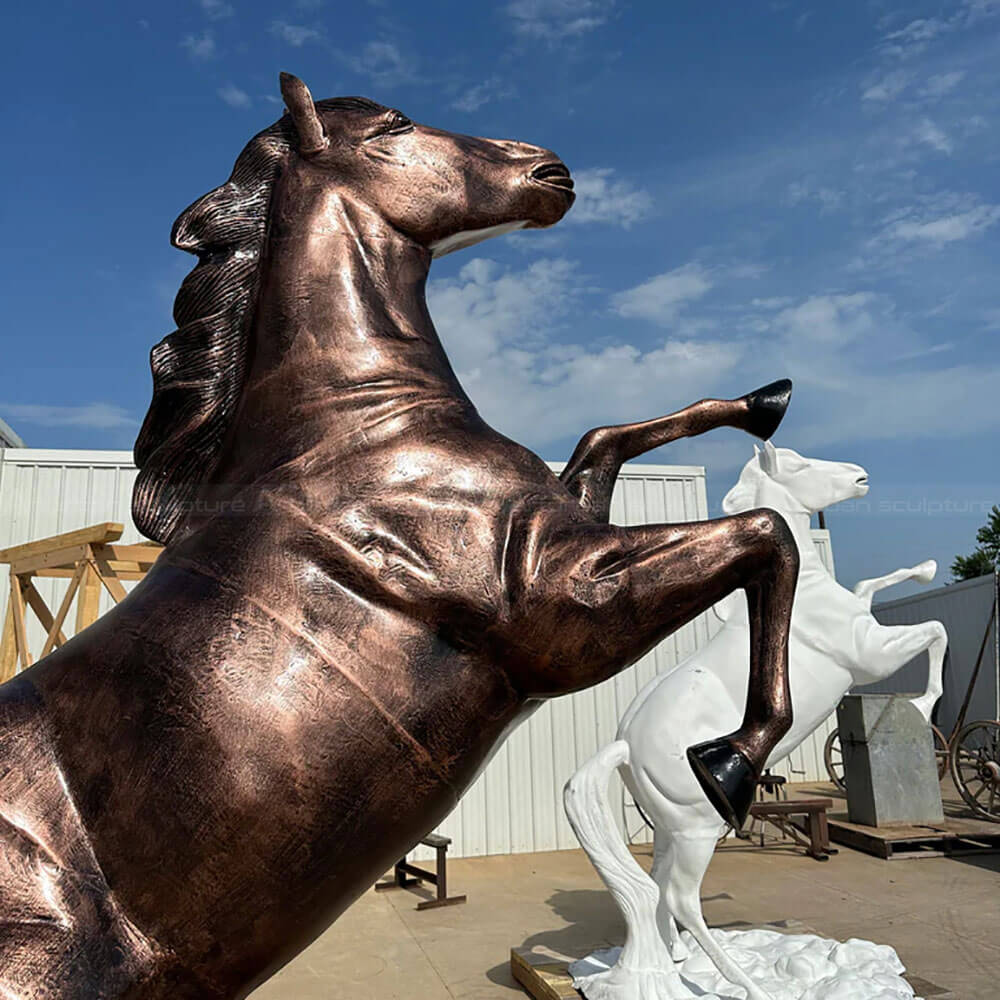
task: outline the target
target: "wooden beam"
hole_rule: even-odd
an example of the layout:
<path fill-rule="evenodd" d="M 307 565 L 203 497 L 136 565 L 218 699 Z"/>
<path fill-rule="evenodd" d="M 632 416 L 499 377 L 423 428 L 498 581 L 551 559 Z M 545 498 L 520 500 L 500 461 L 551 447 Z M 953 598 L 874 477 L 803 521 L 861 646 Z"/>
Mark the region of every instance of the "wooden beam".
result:
<path fill-rule="evenodd" d="M 125 562 L 147 566 L 152 565 L 163 551 L 163 547 L 152 543 L 143 544 L 117 544 L 97 545 L 93 547 L 94 555 L 100 560 L 105 560 L 112 563 L 117 562 Z"/>
<path fill-rule="evenodd" d="M 117 604 L 127 597 L 127 593 L 124 589 L 121 583 L 106 564 L 98 562 L 95 565 L 101 581 Z"/>
<path fill-rule="evenodd" d="M 10 588 L 13 611 L 14 630 L 18 655 L 22 669 L 26 669 L 32 662 L 30 651 L 27 642 L 24 611 L 24 604 L 20 579 L 12 573 L 10 579 Z"/>
<path fill-rule="evenodd" d="M 80 584 L 77 600 L 77 608 L 75 634 L 81 632 L 99 617 L 100 609 L 101 579 L 92 563 L 89 559 L 83 563 L 83 573 Z"/>
<path fill-rule="evenodd" d="M 46 603 L 29 578 L 21 580 L 22 592 L 25 600 L 35 613 L 47 634 L 53 629 L 54 619 Z M 59 643 L 66 643 L 66 637 L 60 630 L 57 635 Z"/>
<path fill-rule="evenodd" d="M 148 571 L 148 567 L 134 562 L 110 562 L 109 565 L 118 579 L 123 580 L 139 580 L 144 578 Z M 71 579 L 75 573 L 75 568 L 44 569 L 33 572 L 33 576 L 40 579 Z"/>
<path fill-rule="evenodd" d="M 16 675 L 17 661 L 17 654 L 13 615 L 13 595 L 10 595 L 7 604 L 3 629 L 0 639 L 0 684 Z"/>
<path fill-rule="evenodd" d="M 54 550 L 61 549 L 83 544 L 101 544 L 117 541 L 124 530 L 124 525 L 114 522 L 104 522 L 94 525 L 0 550 L 0 563 L 10 563 Z"/>
<path fill-rule="evenodd" d="M 54 647 L 57 641 L 61 643 L 67 641 L 62 636 L 61 629 L 66 618 L 74 597 L 81 581 L 86 563 L 80 563 L 75 570 L 56 615 L 55 620 L 50 629 L 41 653 L 43 659 Z"/>
<path fill-rule="evenodd" d="M 54 568 L 73 569 L 78 562 L 89 555 L 89 547 L 84 544 L 73 546 L 63 547 L 16 558 L 12 560 L 10 564 L 12 572 L 20 576 L 27 574 L 35 574 L 44 569 Z"/>

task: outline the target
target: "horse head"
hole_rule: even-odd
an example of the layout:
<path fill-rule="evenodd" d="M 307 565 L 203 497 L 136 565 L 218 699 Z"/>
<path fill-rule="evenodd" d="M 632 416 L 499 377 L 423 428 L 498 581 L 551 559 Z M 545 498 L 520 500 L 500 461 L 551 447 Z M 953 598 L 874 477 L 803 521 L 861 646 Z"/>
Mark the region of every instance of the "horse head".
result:
<path fill-rule="evenodd" d="M 845 500 L 864 496 L 869 490 L 867 472 L 857 464 L 807 458 L 788 448 L 776 448 L 766 441 L 761 449 L 755 448 L 754 457 L 746 464 L 737 483 L 727 494 L 722 503 L 723 510 L 730 515 L 764 505 L 777 506 L 781 513 L 802 512 L 815 513 Z M 788 497 L 787 505 L 774 503 L 774 484 Z"/>
<path fill-rule="evenodd" d="M 321 179 L 337 186 L 340 196 L 363 204 L 437 257 L 513 229 L 547 227 L 559 221 L 574 202 L 573 182 L 565 165 L 551 151 L 521 142 L 470 137 L 415 123 L 400 111 L 366 101 L 357 100 L 355 109 L 330 111 L 314 102 L 306 85 L 296 77 L 282 73 L 281 90 L 298 136 L 297 153 Z"/>

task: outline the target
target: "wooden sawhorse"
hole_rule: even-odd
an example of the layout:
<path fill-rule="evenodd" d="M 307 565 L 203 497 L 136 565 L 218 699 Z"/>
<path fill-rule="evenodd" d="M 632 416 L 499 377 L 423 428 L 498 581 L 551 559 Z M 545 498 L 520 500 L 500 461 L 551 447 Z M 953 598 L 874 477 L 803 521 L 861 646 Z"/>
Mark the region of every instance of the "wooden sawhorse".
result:
<path fill-rule="evenodd" d="M 807 854 L 817 860 L 826 861 L 831 854 L 837 854 L 837 849 L 831 846 L 826 812 L 834 805 L 830 798 L 813 798 L 808 799 L 756 802 L 751 805 L 749 816 L 770 822 L 799 845 L 805 848 Z M 792 817 L 797 815 L 806 817 L 806 824 L 804 828 L 793 822 Z"/>
<path fill-rule="evenodd" d="M 465 903 L 467 899 L 466 895 L 447 896 L 447 851 L 452 839 L 432 833 L 421 839 L 423 845 L 434 848 L 436 852 L 436 872 L 432 872 L 407 862 L 405 856 L 395 864 L 392 880 L 375 884 L 375 891 L 382 891 L 399 888 L 407 888 L 425 881 L 437 886 L 435 899 L 420 901 L 416 907 L 418 911 Z"/>

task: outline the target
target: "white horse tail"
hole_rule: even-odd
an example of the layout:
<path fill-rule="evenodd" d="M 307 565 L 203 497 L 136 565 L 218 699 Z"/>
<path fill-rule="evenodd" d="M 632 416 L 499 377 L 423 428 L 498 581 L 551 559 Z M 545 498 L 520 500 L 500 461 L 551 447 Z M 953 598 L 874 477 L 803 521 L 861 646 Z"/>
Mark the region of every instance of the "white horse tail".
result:
<path fill-rule="evenodd" d="M 564 805 L 571 826 L 598 873 L 622 911 L 629 929 L 642 925 L 643 916 L 656 908 L 659 897 L 659 889 L 629 852 L 615 823 L 608 801 L 608 783 L 615 769 L 629 764 L 630 754 L 629 744 L 623 740 L 616 740 L 602 749 L 576 771 L 564 788 Z"/>

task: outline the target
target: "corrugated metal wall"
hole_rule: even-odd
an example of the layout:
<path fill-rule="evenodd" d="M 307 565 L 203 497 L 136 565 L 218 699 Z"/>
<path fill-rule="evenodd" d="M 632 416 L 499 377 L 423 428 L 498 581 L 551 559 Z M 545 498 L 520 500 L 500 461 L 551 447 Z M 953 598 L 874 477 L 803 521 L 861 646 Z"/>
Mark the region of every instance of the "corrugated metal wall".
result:
<path fill-rule="evenodd" d="M 657 673 L 667 671 L 710 637 L 707 617 L 703 615 L 674 634 L 635 665 L 601 686 L 544 704 L 505 744 L 439 831 L 451 837 L 455 856 L 513 853 L 571 848 L 578 845 L 562 810 L 562 787 L 575 769 L 615 735 L 619 718 L 640 688 Z M 130 519 L 130 498 L 135 471 L 130 453 L 9 449 L 0 453 L 0 548 L 106 520 L 125 523 L 124 542 L 141 538 Z M 702 467 L 626 465 L 615 490 L 611 520 L 622 525 L 695 520 L 707 518 L 705 479 Z M 819 780 L 825 776 L 821 750 L 828 726 L 794 754 L 783 769 L 792 779 Z M 57 604 L 66 585 L 65 581 L 37 581 L 50 607 Z M 833 571 L 829 532 L 817 531 L 815 535 L 823 559 Z M 45 639 L 36 621 L 29 628 L 29 642 L 36 651 Z M 0 606 L 6 607 L 8 583 L 0 580 Z M 616 804 L 621 800 L 617 782 L 611 793 Z"/>
<path fill-rule="evenodd" d="M 944 692 L 935 711 L 934 720 L 946 736 L 950 736 L 965 697 L 990 618 L 995 597 L 994 577 L 990 575 L 949 585 L 894 601 L 873 605 L 874 616 L 885 625 L 913 624 L 931 620 L 940 620 L 948 632 L 949 644 L 944 667 Z M 983 648 L 983 664 L 968 708 L 966 722 L 997 718 L 1000 711 L 1000 682 L 996 648 L 996 621 L 995 617 Z M 888 680 L 858 688 L 859 692 L 918 693 L 926 689 L 928 658 L 924 652 L 912 660 Z"/>

